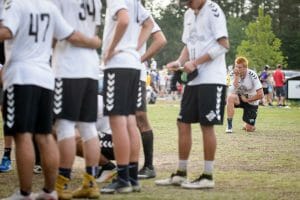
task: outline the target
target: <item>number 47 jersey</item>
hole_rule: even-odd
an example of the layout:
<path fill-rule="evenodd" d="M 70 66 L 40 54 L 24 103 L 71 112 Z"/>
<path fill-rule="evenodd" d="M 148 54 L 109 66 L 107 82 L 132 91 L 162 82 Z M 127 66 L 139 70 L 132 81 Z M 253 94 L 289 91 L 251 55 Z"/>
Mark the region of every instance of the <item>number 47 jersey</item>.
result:
<path fill-rule="evenodd" d="M 97 80 L 99 72 L 98 65 L 99 67 L 99 59 L 96 49 L 91 49 L 83 48 L 74 46 L 65 41 L 58 41 L 56 44 L 53 55 L 52 63 L 54 68 L 55 74 L 57 78 L 89 78 Z M 58 7 L 66 21 L 74 28 L 89 37 L 96 35 L 97 26 L 100 26 L 101 12 L 100 14 L 102 5 L 100 0 L 50 0 Z"/>
<path fill-rule="evenodd" d="M 59 11 L 50 1 L 32 0 L 7 0 L 4 5 L 3 16 L 3 22 L 4 27 L 8 28 L 12 34 L 13 38 L 5 42 L 6 63 L 3 70 L 3 86 L 5 91 L 10 86 L 15 84 L 22 85 L 34 85 L 52 90 L 54 89 L 54 75 L 49 63 L 53 38 L 60 40 L 66 38 L 72 34 L 74 30 L 64 19 L 59 12 Z"/>

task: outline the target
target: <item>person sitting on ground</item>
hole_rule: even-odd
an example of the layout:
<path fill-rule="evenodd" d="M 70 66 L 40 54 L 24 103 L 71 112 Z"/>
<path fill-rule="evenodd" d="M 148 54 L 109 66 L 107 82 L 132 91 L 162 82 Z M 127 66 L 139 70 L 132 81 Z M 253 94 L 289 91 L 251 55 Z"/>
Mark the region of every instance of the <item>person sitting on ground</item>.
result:
<path fill-rule="evenodd" d="M 228 124 L 227 126 L 226 133 L 233 133 L 232 125 L 232 121 L 234 114 L 234 109 L 237 107 L 244 109 L 243 116 L 243 120 L 245 123 L 244 130 L 251 132 L 255 131 L 255 125 L 257 114 L 258 107 L 259 103 L 259 100 L 263 98 L 264 94 L 263 93 L 263 89 L 260 81 L 256 73 L 252 70 L 248 68 L 248 60 L 244 57 L 238 57 L 235 61 L 235 68 L 231 74 L 232 84 L 229 88 L 229 94 L 227 100 L 227 120 Z"/>

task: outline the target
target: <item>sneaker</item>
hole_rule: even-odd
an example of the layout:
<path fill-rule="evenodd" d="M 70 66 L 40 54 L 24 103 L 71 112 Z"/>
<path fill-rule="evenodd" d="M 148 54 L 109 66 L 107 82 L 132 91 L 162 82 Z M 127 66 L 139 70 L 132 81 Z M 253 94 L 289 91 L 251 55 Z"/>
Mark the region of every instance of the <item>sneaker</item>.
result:
<path fill-rule="evenodd" d="M 133 192 L 141 192 L 141 185 L 140 185 L 138 180 L 135 180 L 131 178 L 129 178 L 132 188 Z"/>
<path fill-rule="evenodd" d="M 98 176 L 96 180 L 96 182 L 100 183 L 107 182 L 109 181 L 117 175 L 117 171 L 116 168 L 111 170 L 106 170 L 101 168 L 99 171 Z"/>
<path fill-rule="evenodd" d="M 21 195 L 20 191 L 19 190 L 13 194 L 9 197 L 2 199 L 5 200 L 33 200 L 35 199 L 33 194 L 32 193 L 28 196 L 25 196 Z"/>
<path fill-rule="evenodd" d="M 82 186 L 74 191 L 72 194 L 73 198 L 77 198 L 94 199 L 98 199 L 100 196 L 99 189 L 94 177 L 91 175 L 85 172 L 82 184 Z"/>
<path fill-rule="evenodd" d="M 106 194 L 113 194 L 117 192 L 118 193 L 129 193 L 133 191 L 133 189 L 130 183 L 131 182 L 127 182 L 119 178 L 118 178 L 114 180 L 110 184 L 104 187 L 100 190 L 101 193 Z"/>
<path fill-rule="evenodd" d="M 156 180 L 155 183 L 156 185 L 161 186 L 167 186 L 171 185 L 180 186 L 183 182 L 187 180 L 186 177 L 186 172 L 184 171 L 178 171 L 177 169 L 177 172 L 172 174 L 171 175 L 169 178 L 160 180 Z"/>
<path fill-rule="evenodd" d="M 67 200 L 72 199 L 72 193 L 70 189 L 69 190 L 68 185 L 70 181 L 70 179 L 65 177 L 61 175 L 58 175 L 55 185 L 55 189 L 57 192 L 59 199 L 63 200 Z"/>
<path fill-rule="evenodd" d="M 227 128 L 225 132 L 228 133 L 233 133 L 232 127 L 230 130 L 228 127 L 228 130 Z"/>
<path fill-rule="evenodd" d="M 34 165 L 33 172 L 35 174 L 42 174 L 42 167 L 39 165 Z"/>
<path fill-rule="evenodd" d="M 141 179 L 147 179 L 154 178 L 156 177 L 156 173 L 154 168 L 151 169 L 151 168 L 144 166 L 138 173 L 138 178 Z"/>
<path fill-rule="evenodd" d="M 52 191 L 51 193 L 47 193 L 42 190 L 41 192 L 36 195 L 35 200 L 58 200 L 58 195 L 56 191 Z"/>
<path fill-rule="evenodd" d="M 11 171 L 12 167 L 11 166 L 11 161 L 8 157 L 4 156 L 2 159 L 2 161 L 0 167 L 0 172 L 7 172 Z"/>
<path fill-rule="evenodd" d="M 215 184 L 213 180 L 213 179 L 212 175 L 202 174 L 200 177 L 195 180 L 191 182 L 185 182 L 181 184 L 182 189 L 183 188 L 190 189 L 205 189 L 214 188 Z"/>

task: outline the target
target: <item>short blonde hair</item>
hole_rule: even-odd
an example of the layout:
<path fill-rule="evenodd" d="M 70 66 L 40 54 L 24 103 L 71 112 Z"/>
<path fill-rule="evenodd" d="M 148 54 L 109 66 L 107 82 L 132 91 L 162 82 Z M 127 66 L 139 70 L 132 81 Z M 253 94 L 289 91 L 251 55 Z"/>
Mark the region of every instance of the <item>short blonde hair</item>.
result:
<path fill-rule="evenodd" d="M 240 56 L 241 57 L 237 57 L 235 60 L 235 64 L 242 64 L 245 66 L 243 67 L 248 67 L 248 62 L 247 58 Z"/>

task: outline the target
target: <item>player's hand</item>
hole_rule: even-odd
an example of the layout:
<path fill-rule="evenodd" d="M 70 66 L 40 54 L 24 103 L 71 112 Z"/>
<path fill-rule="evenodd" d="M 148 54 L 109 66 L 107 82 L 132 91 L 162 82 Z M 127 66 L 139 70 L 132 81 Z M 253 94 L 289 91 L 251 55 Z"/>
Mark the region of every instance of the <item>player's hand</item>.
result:
<path fill-rule="evenodd" d="M 173 61 L 171 62 L 166 65 L 166 66 L 168 70 L 172 71 L 176 71 L 180 69 L 180 65 L 181 65 L 179 61 Z"/>
<path fill-rule="evenodd" d="M 250 102 L 248 100 L 248 98 L 247 98 L 243 95 L 241 95 L 241 100 L 246 103 Z"/>
<path fill-rule="evenodd" d="M 193 61 L 189 61 L 185 63 L 184 66 L 184 71 L 188 73 L 190 73 L 194 71 L 196 68 L 197 70 L 197 66 L 195 62 Z"/>
<path fill-rule="evenodd" d="M 239 76 L 239 72 L 237 68 L 233 68 L 235 69 L 233 71 L 235 76 Z"/>
<path fill-rule="evenodd" d="M 104 60 L 103 61 L 105 66 L 109 60 L 120 51 L 116 51 L 113 49 L 109 49 L 104 55 Z"/>

